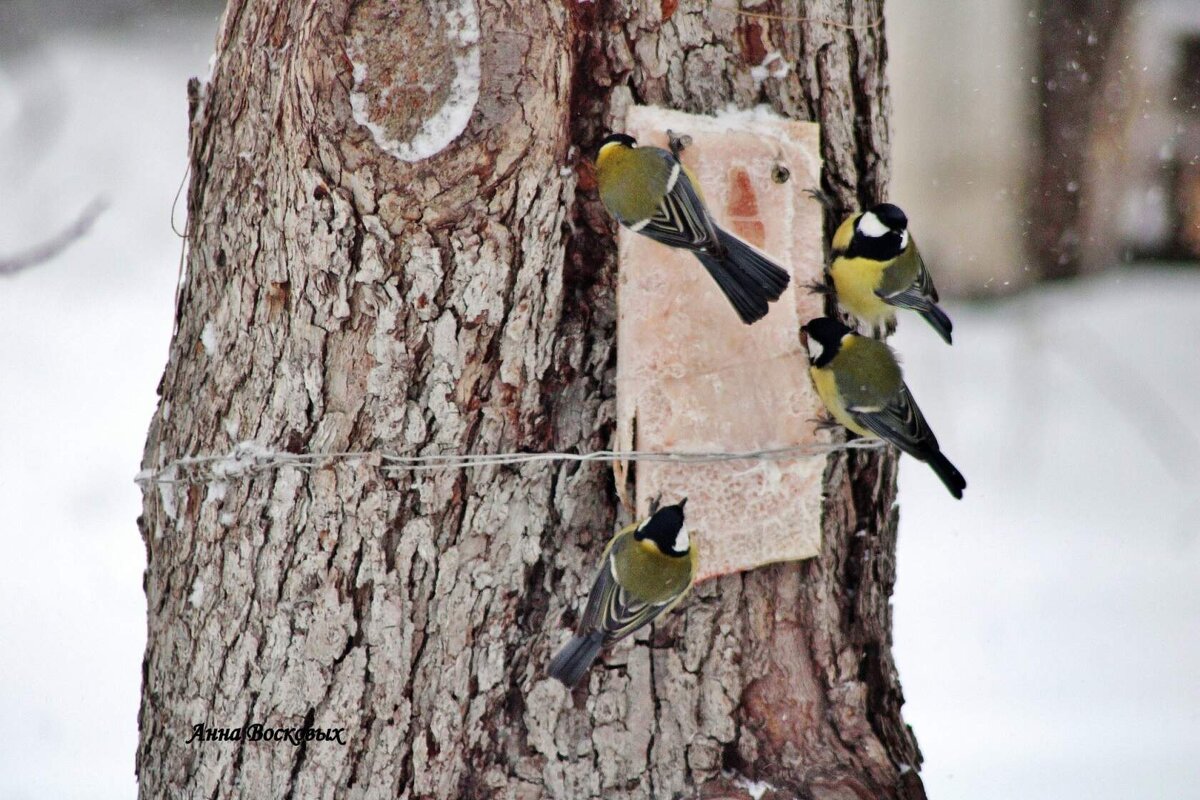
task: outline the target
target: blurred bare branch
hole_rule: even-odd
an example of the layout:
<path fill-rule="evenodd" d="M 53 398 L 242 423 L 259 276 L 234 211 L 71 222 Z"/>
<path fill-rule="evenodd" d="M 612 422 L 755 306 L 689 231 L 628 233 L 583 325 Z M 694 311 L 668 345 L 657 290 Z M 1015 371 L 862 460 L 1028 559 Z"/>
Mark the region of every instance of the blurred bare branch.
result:
<path fill-rule="evenodd" d="M 98 197 L 88 204 L 72 224 L 55 236 L 21 253 L 11 256 L 0 256 L 0 277 L 10 276 L 52 260 L 88 233 L 95 221 L 109 205 L 104 198 Z"/>

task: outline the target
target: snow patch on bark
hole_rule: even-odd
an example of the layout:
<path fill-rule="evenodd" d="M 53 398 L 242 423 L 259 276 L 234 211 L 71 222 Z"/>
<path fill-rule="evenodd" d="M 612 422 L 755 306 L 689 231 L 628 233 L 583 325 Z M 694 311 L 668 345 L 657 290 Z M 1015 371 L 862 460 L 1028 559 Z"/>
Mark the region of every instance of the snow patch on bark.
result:
<path fill-rule="evenodd" d="M 177 469 L 173 466 L 163 471 L 159 485 L 160 503 L 163 512 L 169 520 L 173 521 L 177 520 L 178 512 L 175 495 L 175 482 L 177 475 Z"/>
<path fill-rule="evenodd" d="M 353 41 L 348 44 L 347 53 L 353 67 L 354 86 L 350 95 L 353 116 L 356 122 L 368 129 L 379 147 L 400 160 L 414 162 L 429 158 L 446 148 L 465 131 L 479 98 L 481 82 L 480 24 L 475 0 L 459 0 L 456 7 L 445 13 L 446 39 L 458 52 L 453 58 L 455 74 L 445 101 L 439 110 L 423 123 L 416 135 L 408 142 L 392 138 L 384 127 L 371 118 L 368 93 L 360 90 L 368 77 L 368 68 L 362 52 Z M 385 100 L 391 87 L 383 92 Z"/>
<path fill-rule="evenodd" d="M 201 333 L 200 339 L 206 353 L 211 356 L 217 350 L 217 338 L 215 328 L 212 322 L 208 321 L 204 326 Z"/>
<path fill-rule="evenodd" d="M 765 781 L 752 780 L 745 776 L 737 773 L 726 773 L 726 777 L 731 777 L 737 785 L 745 790 L 753 800 L 760 800 L 770 790 L 776 790 L 776 787 Z"/>
<path fill-rule="evenodd" d="M 204 505 L 217 504 L 223 502 L 227 493 L 228 483 L 221 481 L 212 481 L 207 484 L 207 490 Z"/>
<path fill-rule="evenodd" d="M 760 64 L 751 68 L 751 76 L 757 85 L 761 85 L 769 78 L 781 79 L 787 76 L 791 70 L 790 65 L 779 51 L 772 51 L 767 53 Z"/>
<path fill-rule="evenodd" d="M 188 600 L 189 605 L 195 607 L 200 605 L 204 597 L 205 587 L 203 580 L 198 577 L 193 584 Z"/>

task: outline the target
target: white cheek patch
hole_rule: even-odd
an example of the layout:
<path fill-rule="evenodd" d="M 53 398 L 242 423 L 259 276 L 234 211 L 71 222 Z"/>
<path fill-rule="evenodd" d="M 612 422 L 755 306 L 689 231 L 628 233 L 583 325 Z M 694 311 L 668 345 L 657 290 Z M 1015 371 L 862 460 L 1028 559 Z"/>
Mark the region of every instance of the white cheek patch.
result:
<path fill-rule="evenodd" d="M 686 552 L 690 546 L 690 540 L 686 525 L 680 527 L 680 529 L 672 546 L 673 551 L 677 553 Z"/>
<path fill-rule="evenodd" d="M 900 246 L 901 250 L 907 249 L 909 242 L 909 234 L 907 230 L 904 230 L 901 235 L 901 239 Z"/>
<path fill-rule="evenodd" d="M 814 362 L 820 359 L 821 355 L 823 354 L 824 348 L 822 344 L 814 338 L 810 336 L 808 340 L 808 348 L 810 355 L 810 359 Z"/>
<path fill-rule="evenodd" d="M 889 233 L 890 231 L 873 212 L 868 211 L 861 216 L 858 223 L 858 231 L 864 235 L 871 238 L 879 238 Z"/>

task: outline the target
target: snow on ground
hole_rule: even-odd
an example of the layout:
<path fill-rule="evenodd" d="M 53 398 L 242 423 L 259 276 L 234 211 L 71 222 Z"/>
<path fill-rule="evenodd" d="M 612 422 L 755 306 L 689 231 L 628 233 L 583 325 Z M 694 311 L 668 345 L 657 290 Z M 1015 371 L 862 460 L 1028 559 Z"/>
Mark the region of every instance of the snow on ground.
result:
<path fill-rule="evenodd" d="M 901 469 L 901 525 L 895 610 L 895 651 L 907 702 L 905 713 L 927 758 L 922 773 L 932 799 L 1193 798 L 1200 779 L 1200 543 L 1200 358 L 1199 271 L 1132 268 L 1084 282 L 1057 286 L 988 306 L 950 306 L 956 344 L 948 348 L 918 318 L 905 319 L 894 343 L 903 355 L 908 381 L 946 451 L 970 482 L 963 501 L 955 502 L 927 467 L 904 458 Z"/>
<path fill-rule="evenodd" d="M 110 202 L 89 235 L 53 262 L 0 282 L 0 599 L 0 714 L 6 737 L 0 752 L 0 799 L 132 798 L 136 791 L 133 774 L 141 659 L 145 641 L 144 550 L 135 524 L 141 497 L 133 482 L 170 337 L 180 242 L 170 229 L 170 208 L 186 163 L 186 79 L 204 73 L 217 22 L 211 16 L 145 24 L 136 31 L 85 36 L 61 34 L 23 66 L 1 57 L 0 131 L 0 255 L 12 255 L 60 231 L 98 194 Z M 17 132 L 12 127 L 21 103 L 57 106 L 45 129 Z M 21 97 L 19 79 L 36 70 L 38 93 Z"/>
<path fill-rule="evenodd" d="M 952 306 L 956 345 L 947 348 L 919 319 L 905 318 L 895 342 L 904 355 L 909 382 L 948 452 L 970 481 L 965 500 L 954 502 L 926 466 L 902 460 L 902 513 L 895 638 L 907 709 L 927 759 L 922 773 L 934 800 L 1190 798 L 1200 780 L 1200 641 L 1200 547 L 1195 530 L 1200 508 L 1200 314 L 1200 272 L 1132 269 L 986 306 Z M 98 193 L 112 202 L 89 237 L 52 263 L 0 284 L 0 679 L 0 717 L 9 733 L 0 754 L 0 798 L 130 798 L 145 621 L 141 577 L 145 554 L 134 523 L 141 503 L 133 481 L 167 348 L 180 244 L 168 228 L 169 209 L 185 163 L 185 79 L 205 72 L 215 20 L 143 26 L 119 41 L 100 36 L 59 38 L 39 59 L 38 86 L 53 86 L 62 118 L 35 153 L 0 148 L 0 253 L 9 254 L 58 230 Z M 14 119 L 14 81 L 0 76 L 0 132 Z"/>

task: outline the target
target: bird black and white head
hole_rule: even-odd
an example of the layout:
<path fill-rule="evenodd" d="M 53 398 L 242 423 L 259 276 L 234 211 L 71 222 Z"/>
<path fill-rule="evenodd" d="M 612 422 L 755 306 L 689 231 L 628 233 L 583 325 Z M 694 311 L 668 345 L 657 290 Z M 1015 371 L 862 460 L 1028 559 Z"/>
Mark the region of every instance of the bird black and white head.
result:
<path fill-rule="evenodd" d="M 850 248 L 850 254 L 880 260 L 892 259 L 908 246 L 909 238 L 907 217 L 899 207 L 889 203 L 881 203 L 872 207 L 860 215 L 855 226 L 855 233 Z"/>
<path fill-rule="evenodd" d="M 634 535 L 637 541 L 652 541 L 662 553 L 673 556 L 684 556 L 690 552 L 690 541 L 685 521 L 684 508 L 688 499 L 684 498 L 678 504 L 664 507 L 655 512 L 639 526 Z"/>
<path fill-rule="evenodd" d="M 866 236 L 876 237 L 891 233 L 900 234 L 907 230 L 908 220 L 904 212 L 898 207 L 889 203 L 882 203 L 874 206 L 862 215 L 859 221 L 859 230 Z"/>
<path fill-rule="evenodd" d="M 826 317 L 822 317 L 810 321 L 802 327 L 802 339 L 808 351 L 811 364 L 816 367 L 824 367 L 835 357 L 840 349 L 842 340 L 847 334 L 852 333 L 851 329 L 836 319 Z"/>

